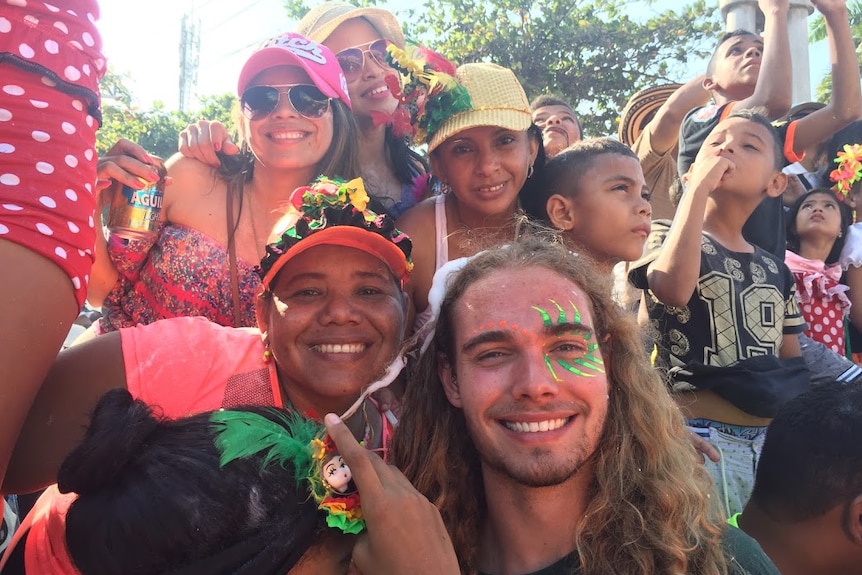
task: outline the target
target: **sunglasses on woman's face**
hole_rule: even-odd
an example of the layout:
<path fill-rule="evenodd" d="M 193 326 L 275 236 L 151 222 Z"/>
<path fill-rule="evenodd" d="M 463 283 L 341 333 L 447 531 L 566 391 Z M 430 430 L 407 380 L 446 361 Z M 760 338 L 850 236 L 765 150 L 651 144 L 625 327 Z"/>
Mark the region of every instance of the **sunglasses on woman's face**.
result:
<path fill-rule="evenodd" d="M 297 113 L 308 119 L 319 119 L 326 113 L 330 105 L 330 98 L 326 97 L 316 86 L 303 84 L 297 85 L 262 85 L 250 87 L 244 91 L 241 97 L 241 103 L 244 116 L 250 120 L 261 120 L 271 114 L 277 107 L 282 94 L 286 94 L 291 105 Z"/>
<path fill-rule="evenodd" d="M 352 82 L 360 76 L 365 63 L 365 53 L 369 54 L 371 60 L 380 66 L 386 68 L 390 67 L 386 59 L 388 41 L 384 39 L 380 39 L 369 43 L 345 49 L 336 54 L 337 59 L 348 83 Z"/>

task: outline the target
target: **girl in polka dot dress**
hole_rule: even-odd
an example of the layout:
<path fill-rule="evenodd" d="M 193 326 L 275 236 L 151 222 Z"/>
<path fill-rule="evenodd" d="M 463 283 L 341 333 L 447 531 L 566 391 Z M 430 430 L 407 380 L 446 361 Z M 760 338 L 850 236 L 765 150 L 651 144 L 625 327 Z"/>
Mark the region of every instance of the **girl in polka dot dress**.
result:
<path fill-rule="evenodd" d="M 838 260 L 844 244 L 844 237 L 851 222 L 851 211 L 830 189 L 816 188 L 803 195 L 793 204 L 788 215 L 787 246 L 785 261 L 795 279 L 801 311 L 808 325 L 806 335 L 842 356 L 846 354 L 845 341 L 845 318 L 851 306 L 851 301 L 848 296 L 848 286 L 842 283 L 842 270 Z"/>
<path fill-rule="evenodd" d="M 0 270 L 0 398 L 0 478 L 5 472 L 13 441 L 48 369 L 84 301 L 93 257 L 94 234 L 94 207 L 93 188 L 96 178 L 95 132 L 100 120 L 98 82 L 105 69 L 100 37 L 94 23 L 99 15 L 96 0 L 0 0 Z"/>

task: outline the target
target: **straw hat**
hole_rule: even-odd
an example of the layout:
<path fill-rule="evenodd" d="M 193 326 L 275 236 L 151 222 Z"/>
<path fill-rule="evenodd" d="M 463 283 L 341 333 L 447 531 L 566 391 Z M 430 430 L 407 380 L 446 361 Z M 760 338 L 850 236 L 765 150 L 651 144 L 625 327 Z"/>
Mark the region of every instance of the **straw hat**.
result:
<path fill-rule="evenodd" d="M 404 49 L 405 40 L 402 28 L 393 14 L 383 9 L 367 7 L 359 8 L 343 2 L 335 1 L 329 1 L 321 4 L 312 9 L 301 19 L 296 28 L 297 32 L 319 43 L 324 43 L 336 28 L 341 24 L 349 20 L 359 18 L 365 18 L 379 34 L 383 38 Z"/>
<path fill-rule="evenodd" d="M 648 88 L 638 92 L 631 97 L 622 112 L 618 131 L 618 139 L 627 145 L 631 146 L 657 111 L 673 92 L 680 88 L 681 84 L 667 84 Z"/>
<path fill-rule="evenodd" d="M 528 100 L 523 88 L 513 72 L 509 69 L 490 63 L 473 63 L 463 65 L 457 68 L 455 78 L 468 91 L 472 109 L 458 113 L 444 121 L 438 130 L 432 134 L 428 146 L 429 153 L 451 136 L 468 129 L 479 126 L 496 126 L 512 130 L 523 131 L 528 129 L 532 123 L 532 115 Z"/>

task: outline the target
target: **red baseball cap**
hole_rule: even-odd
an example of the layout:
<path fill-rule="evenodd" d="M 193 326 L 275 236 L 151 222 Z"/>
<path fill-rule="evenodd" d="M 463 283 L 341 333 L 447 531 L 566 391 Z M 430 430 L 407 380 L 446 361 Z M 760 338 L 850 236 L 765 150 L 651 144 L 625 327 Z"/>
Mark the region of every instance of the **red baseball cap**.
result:
<path fill-rule="evenodd" d="M 289 32 L 266 41 L 244 64 L 238 80 L 238 95 L 242 95 L 249 84 L 259 73 L 271 67 L 283 65 L 297 65 L 305 71 L 318 89 L 327 97 L 339 99 L 351 109 L 351 103 L 347 88 L 347 83 L 337 59 L 330 49 L 294 32 Z"/>

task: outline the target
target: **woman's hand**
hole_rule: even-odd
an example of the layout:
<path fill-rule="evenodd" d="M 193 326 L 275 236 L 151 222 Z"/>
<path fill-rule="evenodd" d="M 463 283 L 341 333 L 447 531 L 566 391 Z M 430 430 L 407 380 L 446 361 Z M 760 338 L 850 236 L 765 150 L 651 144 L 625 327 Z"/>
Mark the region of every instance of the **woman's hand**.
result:
<path fill-rule="evenodd" d="M 451 541 L 436 507 L 414 488 L 403 474 L 393 466 L 387 464 L 376 454 L 361 447 L 348 429 L 335 414 L 328 414 L 325 419 L 326 428 L 350 470 L 360 496 L 361 506 L 367 529 L 359 538 L 353 550 L 353 562 L 362 573 L 380 575 L 397 575 L 408 573 L 415 575 L 460 575 L 460 570 Z"/>
<path fill-rule="evenodd" d="M 125 139 L 120 138 L 111 148 L 106 155 L 99 157 L 97 164 L 97 175 L 96 190 L 102 190 L 110 186 L 113 180 L 117 181 L 134 189 L 142 189 L 146 186 L 138 179 L 142 178 L 148 182 L 155 182 L 159 180 L 159 176 L 152 168 L 153 159 L 140 145 Z"/>
<path fill-rule="evenodd" d="M 179 152 L 185 156 L 196 159 L 210 166 L 217 167 L 221 164 L 216 152 L 220 151 L 227 155 L 235 155 L 241 150 L 230 138 L 224 125 L 217 121 L 199 120 L 195 123 L 190 125 L 179 133 Z"/>

